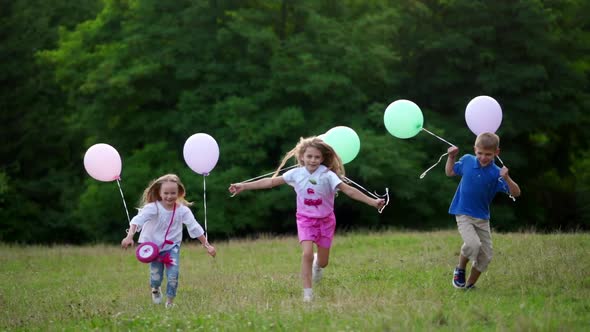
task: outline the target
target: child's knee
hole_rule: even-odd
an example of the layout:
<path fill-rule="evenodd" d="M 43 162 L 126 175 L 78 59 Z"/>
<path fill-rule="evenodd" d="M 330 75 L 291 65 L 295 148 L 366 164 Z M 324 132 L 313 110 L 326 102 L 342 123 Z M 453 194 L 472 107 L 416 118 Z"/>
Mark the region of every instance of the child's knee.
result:
<path fill-rule="evenodd" d="M 491 261 L 491 257 L 487 257 L 485 258 L 481 258 L 477 261 L 474 263 L 473 267 L 475 268 L 482 273 L 486 271 Z"/>
<path fill-rule="evenodd" d="M 491 262 L 493 257 L 493 252 L 492 250 L 487 248 L 483 248 L 477 257 L 477 259 L 474 263 L 474 266 L 478 271 L 483 272 L 487 270 L 488 266 Z"/>
<path fill-rule="evenodd" d="M 466 257 L 473 259 L 474 257 L 479 255 L 479 252 L 481 248 L 481 243 L 476 241 L 473 241 L 469 242 L 465 242 L 462 248 L 462 254 Z"/>

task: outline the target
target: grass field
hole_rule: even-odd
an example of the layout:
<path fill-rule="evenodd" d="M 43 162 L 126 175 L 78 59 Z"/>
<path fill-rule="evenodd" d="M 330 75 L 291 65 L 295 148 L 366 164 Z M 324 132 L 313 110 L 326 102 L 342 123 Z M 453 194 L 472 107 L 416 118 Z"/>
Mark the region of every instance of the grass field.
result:
<path fill-rule="evenodd" d="M 338 234 L 322 281 L 314 290 L 316 297 L 312 304 L 303 303 L 300 276 L 300 250 L 295 237 L 266 238 L 215 243 L 219 254 L 215 260 L 193 242 L 183 244 L 180 283 L 175 308 L 167 309 L 150 301 L 148 266 L 135 260 L 134 251 L 124 251 L 115 246 L 56 247 L 0 245 L 0 329 L 4 331 L 87 331 L 424 331 L 436 330 L 449 331 L 587 331 L 590 326 L 590 235 L 586 233 L 556 234 L 516 233 L 494 235 L 495 256 L 488 272 L 482 275 L 477 290 L 465 292 L 451 287 L 452 272 L 461 242 L 457 231 L 421 232 L 391 232 Z"/>

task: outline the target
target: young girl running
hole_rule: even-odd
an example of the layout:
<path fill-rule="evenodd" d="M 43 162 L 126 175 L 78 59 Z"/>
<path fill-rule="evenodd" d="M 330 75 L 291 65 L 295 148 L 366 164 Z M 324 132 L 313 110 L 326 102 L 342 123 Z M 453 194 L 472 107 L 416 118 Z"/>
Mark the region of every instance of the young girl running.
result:
<path fill-rule="evenodd" d="M 285 183 L 294 187 L 296 193 L 297 210 L 296 214 L 298 237 L 303 252 L 301 267 L 301 273 L 303 284 L 303 302 L 311 302 L 313 297 L 312 282 L 317 283 L 321 280 L 323 270 L 328 264 L 330 249 L 334 235 L 336 223 L 334 212 L 334 200 L 338 189 L 350 197 L 374 207 L 379 208 L 385 204 L 384 199 L 373 199 L 342 181 L 345 174 L 343 163 L 332 147 L 317 137 L 300 138 L 299 143 L 290 151 L 286 154 L 273 176 L 251 182 L 230 184 L 229 191 L 233 194 L 237 194 L 245 190 L 268 189 Z M 286 172 L 281 176 L 276 176 L 288 160 L 292 157 L 296 158 L 299 167 Z M 317 254 L 314 253 L 313 243 L 317 245 Z"/>
<path fill-rule="evenodd" d="M 185 188 L 177 175 L 167 174 L 151 182 L 143 193 L 141 207 L 138 214 L 131 221 L 127 236 L 122 240 L 121 245 L 125 249 L 134 244 L 133 236 L 137 231 L 141 231 L 138 243 L 153 242 L 159 245 L 163 244 L 160 250 L 159 257 L 168 257 L 171 264 L 164 264 L 161 259 L 150 263 L 150 282 L 153 302 L 157 304 L 161 303 L 162 298 L 160 286 L 163 280 L 164 267 L 166 266 L 167 287 L 166 292 L 167 297 L 166 308 L 172 307 L 177 293 L 179 270 L 180 247 L 182 240 L 182 225 L 185 224 L 190 236 L 198 239 L 210 255 L 214 257 L 216 253 L 215 248 L 208 243 L 203 230 L 188 207 L 193 204 L 185 200 Z"/>

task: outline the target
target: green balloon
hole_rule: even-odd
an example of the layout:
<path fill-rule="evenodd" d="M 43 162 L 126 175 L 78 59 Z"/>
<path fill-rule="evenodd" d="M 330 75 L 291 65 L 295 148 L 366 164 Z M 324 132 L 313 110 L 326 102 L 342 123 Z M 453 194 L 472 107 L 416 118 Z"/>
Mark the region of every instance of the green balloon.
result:
<path fill-rule="evenodd" d="M 323 135 L 323 140 L 332 147 L 342 160 L 343 163 L 345 164 L 353 160 L 358 154 L 360 150 L 360 138 L 353 129 L 345 126 L 339 126 L 331 129 Z"/>
<path fill-rule="evenodd" d="M 400 99 L 390 104 L 386 109 L 384 115 L 384 124 L 389 133 L 396 137 L 404 139 L 410 138 L 418 134 L 423 129 L 423 115 L 419 107 L 413 102 L 408 100 Z"/>

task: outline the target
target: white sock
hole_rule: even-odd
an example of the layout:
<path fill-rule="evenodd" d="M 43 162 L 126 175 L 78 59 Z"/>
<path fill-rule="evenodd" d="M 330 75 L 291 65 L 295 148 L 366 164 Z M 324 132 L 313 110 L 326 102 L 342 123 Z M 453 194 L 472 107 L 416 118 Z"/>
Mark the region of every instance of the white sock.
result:
<path fill-rule="evenodd" d="M 312 288 L 304 288 L 303 291 L 304 296 L 309 296 L 309 297 L 313 296 L 313 292 Z"/>

